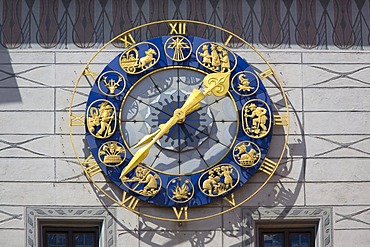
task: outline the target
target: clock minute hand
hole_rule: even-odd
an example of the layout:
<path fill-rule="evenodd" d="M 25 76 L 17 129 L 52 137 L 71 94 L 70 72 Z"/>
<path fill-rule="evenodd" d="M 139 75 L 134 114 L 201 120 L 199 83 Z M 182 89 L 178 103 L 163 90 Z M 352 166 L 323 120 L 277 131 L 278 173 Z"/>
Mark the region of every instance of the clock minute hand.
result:
<path fill-rule="evenodd" d="M 230 83 L 229 76 L 230 78 L 230 72 L 218 73 L 212 73 L 207 75 L 203 80 L 203 84 L 206 89 L 202 92 L 198 89 L 194 89 L 184 104 L 180 109 L 185 112 L 185 115 L 187 115 L 194 111 L 199 109 L 201 107 L 200 102 L 208 95 L 213 94 L 216 96 L 223 96 L 227 93 L 229 89 Z"/>
<path fill-rule="evenodd" d="M 182 107 L 175 110 L 173 115 L 166 123 L 159 126 L 159 130 L 151 134 L 147 135 L 134 146 L 137 147 L 148 143 L 147 145 L 139 149 L 135 154 L 127 166 L 121 171 L 120 179 L 123 179 L 127 173 L 128 173 L 142 162 L 148 155 L 152 146 L 164 135 L 168 133 L 171 128 L 177 123 L 184 123 L 186 115 L 200 108 L 200 102 L 208 95 L 212 93 L 217 96 L 223 96 L 228 92 L 229 88 L 229 84 L 230 71 L 225 73 L 215 73 L 209 74 L 204 78 L 203 83 L 206 88 L 203 93 L 199 89 L 194 89 L 187 99 Z"/>

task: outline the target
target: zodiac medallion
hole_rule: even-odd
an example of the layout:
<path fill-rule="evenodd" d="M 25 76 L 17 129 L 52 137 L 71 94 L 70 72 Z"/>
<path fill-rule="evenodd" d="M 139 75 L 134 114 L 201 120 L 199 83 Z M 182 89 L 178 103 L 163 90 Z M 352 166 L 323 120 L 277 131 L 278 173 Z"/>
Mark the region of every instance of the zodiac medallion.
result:
<path fill-rule="evenodd" d="M 254 94 L 258 90 L 259 86 L 259 81 L 258 77 L 254 73 L 247 71 L 241 71 L 233 76 L 231 85 L 233 90 L 238 94 L 242 96 L 250 96 Z"/>
<path fill-rule="evenodd" d="M 142 42 L 134 46 L 133 46 L 121 54 L 120 59 L 120 65 L 123 70 L 129 74 L 138 74 L 148 69 L 153 66 L 158 62 L 160 55 L 159 49 L 153 44 L 148 42 Z"/>
<path fill-rule="evenodd" d="M 121 178 L 122 183 L 129 189 L 134 192 L 144 196 L 152 196 L 156 195 L 159 191 L 162 185 L 162 182 L 160 178 L 157 173 L 149 169 L 142 166 L 138 166 L 135 170 L 135 175 L 131 178 L 126 177 Z"/>
<path fill-rule="evenodd" d="M 183 178 L 179 177 L 171 180 L 168 184 L 166 189 L 168 197 L 173 201 L 177 203 L 184 203 L 188 201 L 192 198 L 194 193 L 194 189 L 193 185 L 190 180 L 186 179 L 181 179 Z"/>
<path fill-rule="evenodd" d="M 185 60 L 189 57 L 190 57 L 192 51 L 192 47 L 191 43 L 186 37 L 178 35 L 168 38 L 164 45 L 164 49 L 166 56 L 173 60 L 174 61 L 180 62 Z"/>
<path fill-rule="evenodd" d="M 247 168 L 252 167 L 258 163 L 261 157 L 261 152 L 258 146 L 252 142 L 246 141 L 244 141 L 239 143 L 234 147 L 233 152 L 233 156 L 236 163 L 243 167 Z"/>
<path fill-rule="evenodd" d="M 232 165 L 226 164 L 222 164 L 216 166 L 213 168 L 202 174 L 198 182 L 199 187 L 204 194 L 208 196 L 213 197 L 219 196 L 231 190 L 236 186 L 239 181 L 239 172 L 235 169 L 234 169 Z"/>
<path fill-rule="evenodd" d="M 236 66 L 236 62 L 235 64 L 236 59 L 235 55 L 228 49 L 216 43 L 209 42 L 205 42 L 199 46 L 196 52 L 196 57 L 199 63 L 205 67 L 215 72 L 231 72 Z"/>
<path fill-rule="evenodd" d="M 99 78 L 98 83 L 98 87 L 100 91 L 104 94 L 108 96 L 117 96 L 121 94 L 124 90 L 126 85 L 126 81 L 124 77 L 119 73 L 115 71 L 107 71 L 102 74 Z"/>
<path fill-rule="evenodd" d="M 98 153 L 100 161 L 107 166 L 111 167 L 115 167 L 120 165 L 125 160 L 126 156 L 126 151 L 124 147 L 121 143 L 114 141 L 110 141 L 105 143 L 99 148 L 99 153 Z"/>
<path fill-rule="evenodd" d="M 108 101 L 104 100 L 97 100 L 90 104 L 87 113 L 87 125 L 89 133 L 95 137 L 101 139 L 105 138 L 109 138 L 114 132 L 116 127 L 116 110 L 113 104 Z"/>
<path fill-rule="evenodd" d="M 269 133 L 271 126 L 271 113 L 268 106 L 264 101 L 255 99 L 249 101 L 243 106 L 242 113 L 242 124 L 244 132 L 250 137 L 255 138 L 261 138 L 265 136 Z"/>

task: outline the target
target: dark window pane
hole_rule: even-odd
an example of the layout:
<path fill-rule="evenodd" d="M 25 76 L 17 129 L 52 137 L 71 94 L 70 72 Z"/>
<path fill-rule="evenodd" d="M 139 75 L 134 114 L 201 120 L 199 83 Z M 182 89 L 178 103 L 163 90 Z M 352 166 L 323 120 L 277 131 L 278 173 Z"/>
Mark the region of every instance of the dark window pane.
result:
<path fill-rule="evenodd" d="M 290 236 L 290 246 L 293 247 L 308 247 L 310 246 L 310 242 L 311 234 L 309 233 L 291 233 Z"/>
<path fill-rule="evenodd" d="M 47 233 L 47 247 L 67 247 L 67 234 L 65 233 Z"/>
<path fill-rule="evenodd" d="M 74 236 L 75 241 L 76 245 L 76 247 L 94 247 L 95 235 L 94 233 L 75 233 Z"/>
<path fill-rule="evenodd" d="M 283 247 L 283 234 L 281 233 L 267 233 L 263 234 L 264 247 Z"/>

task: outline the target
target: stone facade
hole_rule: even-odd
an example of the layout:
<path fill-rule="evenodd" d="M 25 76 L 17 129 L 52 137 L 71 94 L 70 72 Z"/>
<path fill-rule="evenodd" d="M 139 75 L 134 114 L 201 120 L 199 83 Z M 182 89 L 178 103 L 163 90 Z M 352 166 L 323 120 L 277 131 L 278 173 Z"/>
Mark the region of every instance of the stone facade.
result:
<path fill-rule="evenodd" d="M 107 226 L 105 246 L 122 246 L 128 243 L 132 246 L 255 246 L 253 222 L 263 219 L 320 219 L 322 224 L 317 246 L 351 246 L 366 247 L 370 241 L 370 167 L 369 162 L 370 122 L 370 59 L 368 31 L 364 26 L 359 32 L 354 24 L 369 21 L 370 3 L 361 6 L 360 1 L 333 0 L 329 1 L 315 1 L 318 20 L 324 12 L 332 22 L 338 17 L 335 13 L 342 6 L 351 2 L 351 18 L 343 18 L 352 24 L 352 30 L 343 29 L 353 35 L 351 46 L 338 36 L 324 43 L 321 38 L 311 51 L 309 43 L 300 40 L 282 41 L 280 45 L 264 45 L 253 35 L 253 41 L 262 53 L 273 65 L 284 85 L 290 105 L 291 123 L 287 154 L 276 174 L 257 196 L 241 207 L 229 213 L 207 220 L 182 224 L 165 222 L 142 218 L 99 197 L 92 185 L 88 182 L 75 158 L 70 142 L 68 123 L 68 112 L 71 94 L 76 79 L 86 63 L 104 40 L 96 41 L 90 49 L 84 49 L 72 42 L 67 38 L 58 42 L 50 49 L 42 49 L 54 41 L 36 42 L 36 34 L 29 39 L 17 42 L 2 43 L 7 49 L 0 50 L 0 199 L 0 246 L 35 246 L 35 215 L 52 218 L 56 215 L 79 219 L 100 217 L 113 226 Z M 19 3 L 23 6 L 20 14 L 25 22 L 27 14 L 40 17 L 38 9 L 45 1 L 39 0 L 27 11 L 23 11 L 32 1 L 4 1 L 0 2 L 4 9 L 14 5 L 6 3 Z M 226 16 L 226 1 L 206 1 L 207 7 L 216 2 L 223 10 L 215 9 L 225 22 L 220 24 L 230 25 Z M 138 16 L 140 11 L 149 16 L 149 1 L 141 6 L 135 1 L 127 1 Z M 261 8 L 254 6 L 252 11 L 250 2 L 236 1 L 252 14 L 261 16 Z M 178 1 L 164 1 L 168 6 L 167 17 L 171 19 Z M 77 95 L 74 101 L 83 112 L 86 95 Z M 67 16 L 73 19 L 78 9 L 73 1 Z M 327 30 L 327 37 L 335 37 L 338 32 L 335 25 Z M 296 2 L 290 14 L 296 18 L 299 6 Z M 2 12 L 2 34 L 6 35 L 4 13 Z M 134 21 L 121 28 L 128 28 L 138 23 Z M 212 13 L 206 12 L 204 19 L 211 18 Z M 96 0 L 95 11 L 102 8 Z M 246 23 L 249 16 L 244 13 L 243 19 Z M 59 7 L 71 1 L 61 1 Z M 117 1 L 108 1 L 110 7 Z M 260 5 L 269 1 L 256 1 Z M 66 17 L 59 14 L 60 21 Z M 190 6 L 192 1 L 183 1 Z M 182 18 L 193 18 L 190 14 Z M 140 22 L 151 19 L 141 18 Z M 31 26 L 38 26 L 32 21 Z"/>

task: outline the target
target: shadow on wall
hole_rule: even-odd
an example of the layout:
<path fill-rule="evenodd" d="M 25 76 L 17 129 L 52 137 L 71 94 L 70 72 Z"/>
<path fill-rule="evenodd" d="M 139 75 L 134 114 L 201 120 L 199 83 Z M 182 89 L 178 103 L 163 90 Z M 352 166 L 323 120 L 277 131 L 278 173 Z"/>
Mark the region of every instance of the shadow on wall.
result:
<path fill-rule="evenodd" d="M 4 104 L 16 102 L 21 102 L 22 100 L 19 90 L 17 82 L 17 77 L 22 77 L 21 74 L 25 71 L 15 72 L 11 63 L 12 62 L 8 50 L 4 49 L 0 49 L 0 104 Z M 0 106 L 0 109 L 7 110 L 6 104 L 5 106 Z"/>

